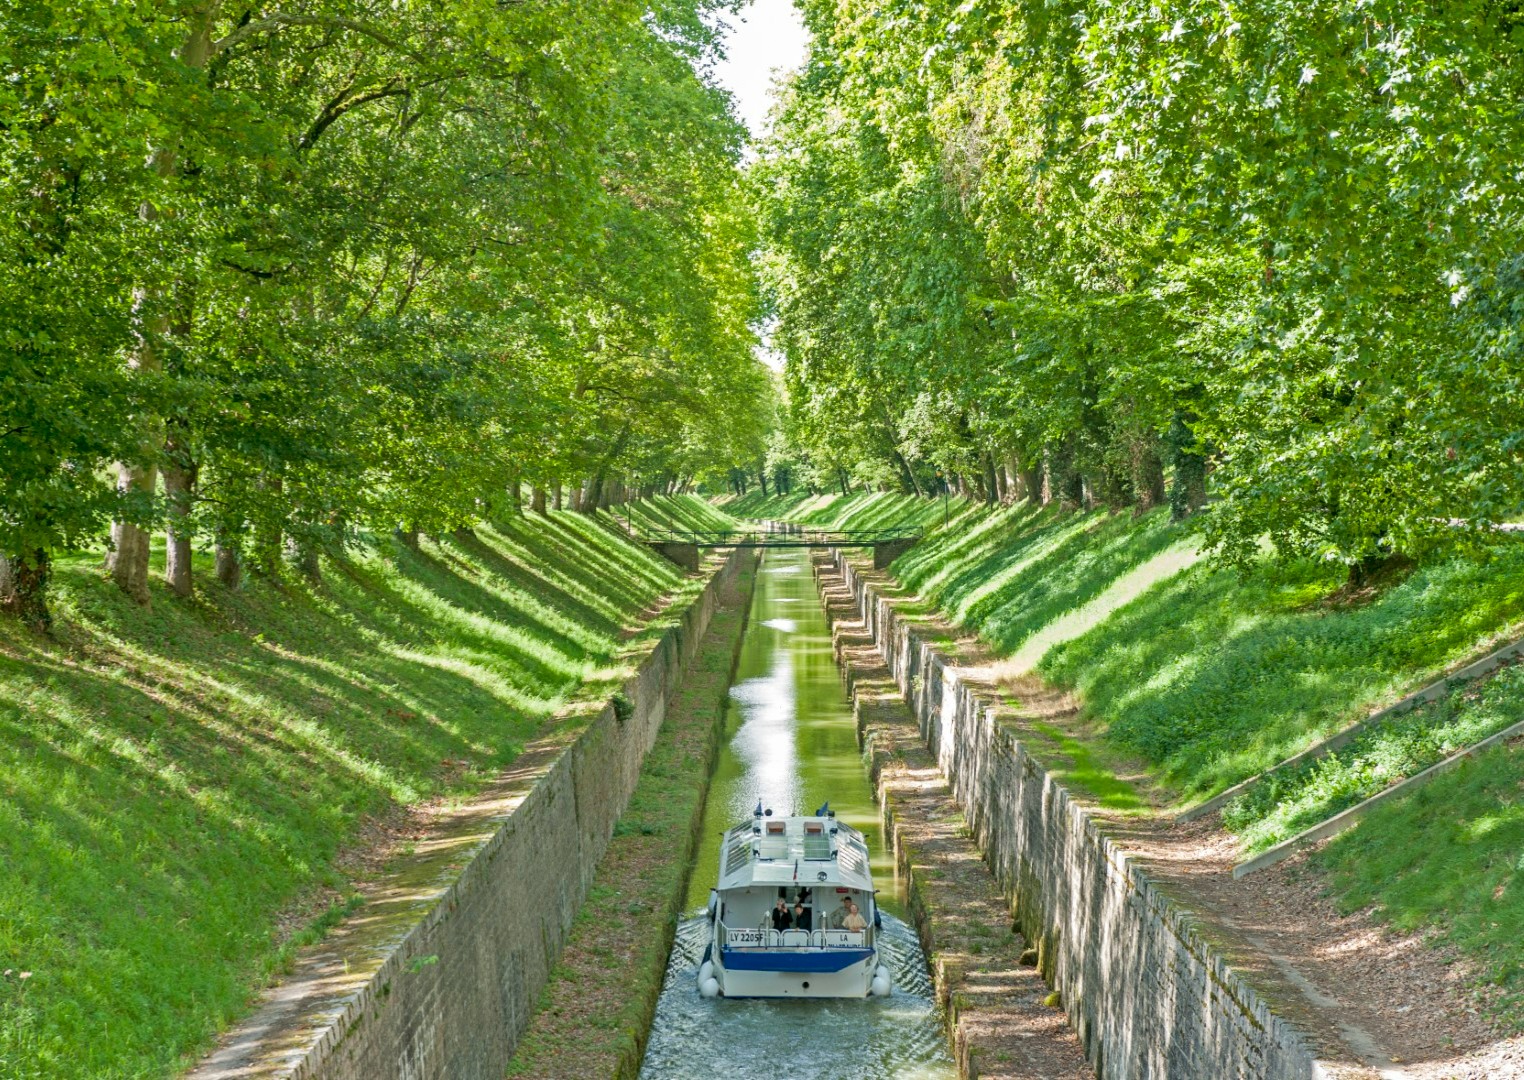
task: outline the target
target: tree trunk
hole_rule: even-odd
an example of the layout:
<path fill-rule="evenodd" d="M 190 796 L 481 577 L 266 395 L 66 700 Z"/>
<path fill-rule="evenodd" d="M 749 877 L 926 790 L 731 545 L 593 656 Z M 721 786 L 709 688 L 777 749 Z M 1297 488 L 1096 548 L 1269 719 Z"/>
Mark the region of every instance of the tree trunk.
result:
<path fill-rule="evenodd" d="M 763 497 L 765 499 L 770 497 L 769 492 L 765 466 L 758 466 L 757 474 Z"/>
<path fill-rule="evenodd" d="M 148 530 L 126 521 L 115 521 L 111 530 L 112 547 L 106 558 L 106 567 L 112 580 L 138 603 L 149 605 L 148 568 L 151 545 Z M 163 371 L 161 343 L 171 328 L 167 311 L 155 310 L 164 300 L 158 289 L 139 288 L 134 295 L 134 310 L 141 316 L 137 345 L 128 361 L 128 367 L 143 374 Z M 152 501 L 157 484 L 157 471 L 152 462 L 162 437 L 157 425 L 150 425 L 136 462 L 117 463 L 117 489 L 124 494 Z M 178 51 L 178 58 L 188 69 L 204 68 L 211 53 L 213 20 L 218 3 L 214 0 L 207 0 L 186 13 L 189 33 Z M 149 155 L 149 166 L 161 180 L 168 181 L 177 173 L 177 151 L 173 146 L 155 147 Z M 142 202 L 138 214 L 143 221 L 155 221 L 160 213 L 152 201 Z"/>
<path fill-rule="evenodd" d="M 1018 498 L 1024 498 L 1035 506 L 1043 503 L 1043 474 L 1040 460 L 1030 466 L 1021 464 L 1018 460 L 1016 474 L 1019 491 Z"/>
<path fill-rule="evenodd" d="M 110 577 L 127 595 L 144 606 L 149 606 L 148 571 L 151 546 L 148 531 L 128 521 L 113 521 L 111 528 L 111 548 L 106 557 L 106 568 Z M 121 462 L 117 464 L 117 489 L 125 495 L 138 495 L 152 500 L 157 481 L 156 467 Z M 141 356 L 131 366 L 142 369 L 146 367 Z M 145 452 L 151 452 L 151 448 L 145 447 Z"/>
<path fill-rule="evenodd" d="M 533 512 L 542 516 L 546 514 L 547 510 L 547 494 L 545 488 L 536 484 L 532 489 L 531 502 L 531 508 Z"/>
<path fill-rule="evenodd" d="M 281 554 L 283 543 L 283 529 L 281 521 L 284 516 L 284 506 L 279 517 L 271 513 L 255 523 L 253 549 L 253 564 L 257 572 L 268 577 L 278 577 L 281 569 Z M 275 497 L 276 502 L 283 489 L 283 479 L 279 476 L 266 475 L 260 482 L 260 487 Z"/>
<path fill-rule="evenodd" d="M 837 476 L 842 496 L 845 497 L 850 495 L 850 489 L 847 475 L 845 470 L 841 467 L 837 467 Z"/>
<path fill-rule="evenodd" d="M 30 629 L 40 633 L 47 631 L 51 625 L 51 615 L 47 605 L 47 594 L 51 576 L 51 558 L 46 550 L 37 547 L 29 554 L 0 558 L 3 568 L 3 578 L 0 582 L 0 609 L 16 616 Z"/>
<path fill-rule="evenodd" d="M 992 454 L 987 453 L 983 455 L 984 473 L 985 499 L 986 504 L 992 506 L 998 501 L 1003 501 L 1003 493 L 999 489 L 999 474 Z"/>
<path fill-rule="evenodd" d="M 227 529 L 218 529 L 214 545 L 215 576 L 220 583 L 230 589 L 236 589 L 241 586 L 243 571 L 243 564 L 238 540 Z"/>
<path fill-rule="evenodd" d="M 1172 520 L 1179 521 L 1204 505 L 1206 500 L 1206 461 L 1191 425 L 1196 417 L 1187 411 L 1177 411 L 1165 440 L 1167 458 L 1172 469 L 1172 478 L 1168 495 Z"/>
<path fill-rule="evenodd" d="M 1164 503 L 1166 496 L 1163 462 L 1159 453 L 1157 438 L 1152 432 L 1143 432 L 1134 436 L 1132 446 L 1132 468 L 1131 485 L 1134 498 L 1135 516 L 1141 515 Z"/>
<path fill-rule="evenodd" d="M 1044 504 L 1057 501 L 1061 510 L 1070 511 L 1080 509 L 1084 504 L 1086 496 L 1084 479 L 1076 467 L 1074 446 L 1067 440 L 1046 454 L 1046 479 L 1044 487 Z"/>
<path fill-rule="evenodd" d="M 309 539 L 290 538 L 287 543 L 287 552 L 293 564 L 306 580 L 313 582 L 320 582 L 320 570 L 319 553 L 316 545 Z"/>
<path fill-rule="evenodd" d="M 906 493 L 924 497 L 924 492 L 909 463 L 897 445 L 892 447 L 892 456 L 901 473 L 902 479 L 906 486 Z"/>
<path fill-rule="evenodd" d="M 510 503 L 515 514 L 521 513 L 523 505 L 521 479 L 518 474 L 514 474 L 507 485 L 510 497 Z"/>
<path fill-rule="evenodd" d="M 569 507 L 572 512 L 581 512 L 582 508 L 582 495 L 583 489 L 580 481 L 572 485 L 569 494 Z"/>
<path fill-rule="evenodd" d="M 553 483 L 551 490 L 553 510 L 559 511 L 563 509 L 563 484 L 558 480 Z"/>
<path fill-rule="evenodd" d="M 191 530 L 189 517 L 191 512 L 197 471 L 194 464 L 187 466 L 176 460 L 175 447 L 170 445 L 171 461 L 165 465 L 163 472 L 167 515 L 165 580 L 175 594 L 183 598 L 190 597 L 193 592 Z"/>
<path fill-rule="evenodd" d="M 419 541 L 419 532 L 415 524 L 410 524 L 406 529 L 398 528 L 394 530 L 394 538 L 404 546 L 414 551 L 418 551 Z"/>

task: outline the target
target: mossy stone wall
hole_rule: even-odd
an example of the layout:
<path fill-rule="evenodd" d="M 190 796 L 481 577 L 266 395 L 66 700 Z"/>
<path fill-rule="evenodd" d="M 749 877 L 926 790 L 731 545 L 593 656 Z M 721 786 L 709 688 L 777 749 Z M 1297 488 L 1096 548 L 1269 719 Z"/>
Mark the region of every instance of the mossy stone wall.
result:
<path fill-rule="evenodd" d="M 1308 1080 L 1318 1074 L 1313 1053 L 1300 1034 L 1273 1012 L 1191 925 L 1177 903 L 1162 893 L 998 719 L 996 709 L 843 558 L 837 559 L 868 629 L 912 709 L 921 734 L 949 782 L 981 850 L 1008 897 L 1022 932 L 1037 948 L 1044 976 L 1050 981 L 1101 1080 L 1177 1080 L 1188 1076 L 1224 1080 Z"/>

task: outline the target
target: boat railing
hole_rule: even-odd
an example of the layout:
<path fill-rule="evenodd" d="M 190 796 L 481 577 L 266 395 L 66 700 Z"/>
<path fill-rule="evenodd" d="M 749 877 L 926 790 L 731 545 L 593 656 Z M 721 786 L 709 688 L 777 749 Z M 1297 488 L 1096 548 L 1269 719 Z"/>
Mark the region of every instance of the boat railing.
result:
<path fill-rule="evenodd" d="M 871 931 L 853 931 L 832 929 L 811 931 L 797 930 L 776 931 L 772 929 L 732 928 L 720 923 L 721 939 L 728 948 L 792 948 L 807 947 L 832 948 L 860 948 L 872 945 Z"/>

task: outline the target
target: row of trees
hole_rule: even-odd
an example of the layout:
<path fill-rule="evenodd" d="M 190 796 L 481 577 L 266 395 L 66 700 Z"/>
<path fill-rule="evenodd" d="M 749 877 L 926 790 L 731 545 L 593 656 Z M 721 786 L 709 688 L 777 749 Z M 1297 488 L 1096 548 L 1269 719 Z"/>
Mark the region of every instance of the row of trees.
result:
<path fill-rule="evenodd" d="M 1342 560 L 1356 578 L 1394 553 L 1461 538 L 1492 539 L 1492 526 L 1524 508 L 1524 185 L 1516 148 L 1524 144 L 1524 8 L 1510 0 L 1256 0 L 1113 0 L 800 0 L 814 39 L 809 61 L 789 86 L 772 139 L 754 170 L 790 400 L 793 457 L 816 486 L 836 487 L 846 475 L 924 492 L 949 475 L 980 492 L 1145 508 L 1169 497 L 1183 514 L 1213 496 L 1206 528 L 1228 557 L 1251 558 L 1267 533 L 1283 551 Z"/>
<path fill-rule="evenodd" d="M 737 187 L 742 132 L 724 95 L 698 75 L 714 56 L 711 16 L 724 0 L 451 0 L 422 4 L 376 0 L 0 0 L 0 567 L 6 603 L 42 625 L 52 553 L 110 530 L 109 571 L 125 591 L 147 603 L 150 533 L 166 528 L 171 587 L 190 593 L 192 542 L 215 542 L 218 576 L 235 583 L 245 564 L 272 573 L 291 550 L 307 562 L 368 528 L 438 531 L 462 526 L 569 484 L 587 510 L 617 491 L 671 487 L 757 459 L 772 395 L 767 373 L 753 358 L 755 226 Z"/>

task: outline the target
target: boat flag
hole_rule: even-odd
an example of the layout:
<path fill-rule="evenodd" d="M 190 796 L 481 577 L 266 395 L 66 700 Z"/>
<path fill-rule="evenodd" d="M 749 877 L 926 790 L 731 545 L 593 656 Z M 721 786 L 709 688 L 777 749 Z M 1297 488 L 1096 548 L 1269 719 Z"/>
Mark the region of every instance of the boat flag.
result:
<path fill-rule="evenodd" d="M 760 798 L 754 811 L 754 816 L 761 816 L 763 813 L 763 806 L 762 801 Z"/>

